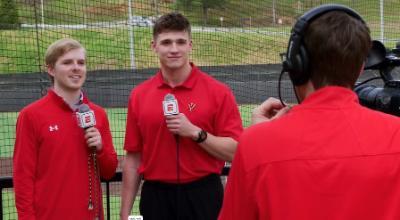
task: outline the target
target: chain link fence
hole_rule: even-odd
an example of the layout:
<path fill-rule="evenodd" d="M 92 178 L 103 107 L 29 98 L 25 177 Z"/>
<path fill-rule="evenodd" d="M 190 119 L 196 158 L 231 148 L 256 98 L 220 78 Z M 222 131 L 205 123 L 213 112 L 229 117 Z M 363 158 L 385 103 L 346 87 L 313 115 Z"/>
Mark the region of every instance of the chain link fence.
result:
<path fill-rule="evenodd" d="M 190 59 L 203 70 L 231 87 L 238 102 L 245 128 L 249 125 L 250 113 L 255 105 L 270 96 L 277 96 L 277 81 L 281 66 L 281 59 L 279 54 L 285 51 L 291 27 L 299 16 L 309 9 L 324 3 L 337 3 L 346 5 L 358 11 L 370 26 L 373 38 L 383 41 L 388 48 L 392 48 L 399 39 L 400 23 L 400 2 L 396 0 L 388 1 L 369 0 L 361 1 L 344 0 L 340 1 L 308 0 L 299 1 L 279 0 L 222 0 L 216 1 L 195 0 L 0 0 L 0 176 L 12 176 L 12 161 L 16 119 L 19 111 L 26 105 L 42 97 L 51 83 L 43 67 L 45 51 L 49 44 L 60 38 L 71 37 L 80 41 L 87 48 L 88 62 L 88 77 L 85 87 L 91 100 L 107 109 L 115 146 L 121 163 L 124 154 L 123 149 L 127 101 L 130 90 L 154 74 L 158 67 L 158 60 L 150 48 L 152 26 L 155 19 L 162 14 L 172 11 L 179 11 L 189 18 L 192 24 L 193 48 Z M 2 191 L 3 219 L 17 219 L 12 188 Z M 111 189 L 111 219 L 119 219 L 120 183 L 113 183 Z M 290 84 L 286 75 L 282 85 L 284 99 L 290 102 L 295 101 Z"/>

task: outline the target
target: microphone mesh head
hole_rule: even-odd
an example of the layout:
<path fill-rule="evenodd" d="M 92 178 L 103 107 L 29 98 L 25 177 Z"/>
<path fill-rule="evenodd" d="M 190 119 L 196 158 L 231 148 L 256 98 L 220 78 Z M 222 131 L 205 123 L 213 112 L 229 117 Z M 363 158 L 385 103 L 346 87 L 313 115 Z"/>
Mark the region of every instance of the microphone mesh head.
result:
<path fill-rule="evenodd" d="M 79 113 L 82 113 L 90 111 L 90 109 L 88 105 L 86 104 L 82 104 L 79 106 L 79 110 L 78 108 Z"/>
<path fill-rule="evenodd" d="M 165 101 L 174 100 L 175 100 L 175 96 L 171 94 L 167 94 L 164 98 Z"/>

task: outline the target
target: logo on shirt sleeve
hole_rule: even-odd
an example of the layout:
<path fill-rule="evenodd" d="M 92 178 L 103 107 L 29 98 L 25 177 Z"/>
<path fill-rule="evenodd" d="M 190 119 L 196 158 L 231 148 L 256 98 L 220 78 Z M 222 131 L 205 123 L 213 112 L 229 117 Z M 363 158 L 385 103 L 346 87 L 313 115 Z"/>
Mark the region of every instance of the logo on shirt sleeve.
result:
<path fill-rule="evenodd" d="M 51 132 L 58 131 L 59 129 L 58 125 L 50 125 L 49 128 L 50 133 Z"/>

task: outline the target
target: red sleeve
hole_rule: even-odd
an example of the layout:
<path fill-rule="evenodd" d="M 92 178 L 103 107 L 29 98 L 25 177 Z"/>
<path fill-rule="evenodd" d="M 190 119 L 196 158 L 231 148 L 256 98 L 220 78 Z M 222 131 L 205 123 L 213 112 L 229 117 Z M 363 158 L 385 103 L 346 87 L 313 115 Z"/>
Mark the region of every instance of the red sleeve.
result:
<path fill-rule="evenodd" d="M 101 151 L 97 154 L 98 163 L 99 163 L 100 174 L 102 178 L 108 179 L 112 178 L 114 176 L 118 163 L 117 155 L 116 153 L 113 145 L 111 132 L 109 126 L 109 122 L 106 114 L 103 109 L 103 111 L 102 118 L 103 116 L 102 124 L 99 129 L 99 130 L 101 134 L 103 147 Z"/>
<path fill-rule="evenodd" d="M 230 89 L 226 87 L 226 91 L 223 96 L 218 109 L 215 122 L 216 133 L 214 135 L 222 137 L 230 137 L 237 141 L 243 130 L 241 118 L 238 108 L 238 106 L 232 93 Z"/>
<path fill-rule="evenodd" d="M 135 95 L 132 91 L 132 93 L 129 99 L 128 106 L 128 111 L 127 115 L 126 128 L 125 139 L 124 148 L 126 151 L 133 152 L 138 152 L 142 150 L 142 139 L 140 133 L 139 126 L 138 128 L 137 111 L 137 106 L 135 106 Z"/>
<path fill-rule="evenodd" d="M 240 145 L 239 143 L 237 152 L 235 155 L 229 175 L 224 197 L 223 201 L 223 205 L 220 213 L 219 220 L 231 220 L 254 219 L 258 219 L 257 214 L 257 205 L 253 198 L 253 192 L 251 191 L 254 187 L 250 180 L 245 168 L 244 157 L 240 149 L 246 146 Z"/>
<path fill-rule="evenodd" d="M 37 156 L 38 136 L 33 125 L 33 117 L 29 117 L 27 112 L 22 111 L 18 118 L 16 128 L 16 135 L 13 160 L 13 180 L 15 195 L 15 201 L 18 214 L 18 219 L 23 220 L 36 220 L 34 206 L 34 188 L 36 179 L 35 175 L 37 162 Z"/>

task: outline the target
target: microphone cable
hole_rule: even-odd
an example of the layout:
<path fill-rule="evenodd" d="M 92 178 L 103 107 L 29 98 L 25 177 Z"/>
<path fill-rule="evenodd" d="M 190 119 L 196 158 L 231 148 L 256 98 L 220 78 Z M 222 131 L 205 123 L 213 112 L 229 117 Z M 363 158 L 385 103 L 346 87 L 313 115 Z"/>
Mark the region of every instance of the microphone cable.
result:
<path fill-rule="evenodd" d="M 95 147 L 90 149 L 90 152 L 88 156 L 88 165 L 89 187 L 89 199 L 88 210 L 94 210 L 95 218 L 96 219 L 98 219 L 100 215 L 100 189 L 101 185 L 100 178 L 99 167 L 97 162 L 96 153 L 96 149 Z M 92 172 L 92 166 L 93 168 L 93 175 Z"/>
<path fill-rule="evenodd" d="M 356 84 L 354 87 L 354 89 L 355 89 L 360 86 L 374 80 L 381 79 L 383 78 L 379 76 L 376 77 L 372 77 L 361 82 Z"/>
<path fill-rule="evenodd" d="M 282 69 L 279 76 L 278 81 L 278 97 L 283 107 L 286 107 L 287 106 L 284 102 L 282 98 L 281 89 L 281 85 L 282 77 L 285 72 L 283 69 Z M 293 92 L 294 92 L 297 102 L 300 104 L 300 100 L 296 91 L 295 88 L 294 84 L 292 83 Z"/>
<path fill-rule="evenodd" d="M 181 219 L 180 218 L 180 197 L 181 191 L 180 187 L 181 182 L 180 177 L 180 139 L 178 134 L 175 134 L 174 136 L 176 144 L 176 173 L 177 180 L 176 197 L 176 208 L 177 220 Z"/>
<path fill-rule="evenodd" d="M 282 105 L 282 106 L 286 107 L 286 105 L 283 101 L 282 99 L 281 88 L 281 84 L 283 73 L 286 72 L 282 69 L 279 76 L 278 81 L 278 97 Z"/>

